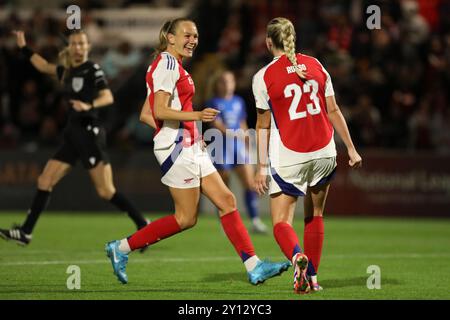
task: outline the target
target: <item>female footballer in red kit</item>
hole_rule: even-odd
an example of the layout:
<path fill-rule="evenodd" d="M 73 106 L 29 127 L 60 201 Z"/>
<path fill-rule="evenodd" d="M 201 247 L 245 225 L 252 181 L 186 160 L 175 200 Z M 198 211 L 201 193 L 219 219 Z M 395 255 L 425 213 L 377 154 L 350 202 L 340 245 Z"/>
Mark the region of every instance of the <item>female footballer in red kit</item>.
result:
<path fill-rule="evenodd" d="M 154 221 L 146 227 L 127 238 L 110 242 L 106 246 L 107 255 L 110 257 L 114 272 L 121 283 L 128 283 L 128 278 L 125 270 L 129 252 L 155 243 L 194 226 L 197 222 L 200 193 L 202 193 L 212 201 L 219 210 L 221 222 L 225 233 L 243 262 L 247 271 L 249 281 L 255 285 L 283 272 L 290 266 L 290 262 L 274 263 L 260 260 L 256 254 L 252 242 L 237 210 L 235 197 L 222 180 L 204 147 L 202 138 L 197 129 L 195 121 L 212 122 L 219 111 L 208 107 L 201 111 L 193 111 L 192 101 L 195 90 L 194 83 L 189 74 L 182 66 L 182 59 L 191 57 L 198 43 L 198 34 L 195 22 L 182 18 L 166 22 L 161 29 L 156 57 L 148 70 L 146 77 L 148 96 L 141 113 L 141 120 L 156 128 L 154 138 L 154 152 L 162 171 L 162 183 L 168 186 L 175 205 L 175 213 Z"/>
<path fill-rule="evenodd" d="M 291 260 L 294 267 L 294 291 L 299 294 L 323 290 L 318 283 L 317 278 L 324 236 L 323 213 L 331 179 L 336 169 L 336 150 L 333 135 L 335 129 L 346 145 L 349 158 L 349 165 L 353 168 L 361 167 L 362 161 L 353 144 L 344 118 L 335 100 L 331 77 L 318 60 L 313 57 L 295 52 L 295 29 L 290 20 L 283 18 L 275 18 L 268 23 L 266 42 L 268 50 L 274 56 L 273 61 L 261 69 L 253 78 L 253 91 L 257 109 L 258 167 L 255 179 L 256 189 L 261 195 L 269 190 L 274 237 L 287 258 Z M 300 195 L 304 197 L 305 226 L 304 231 L 304 252 L 301 251 L 298 238 L 292 226 L 297 199 Z M 267 175 L 270 175 L 270 187 L 267 186 Z"/>

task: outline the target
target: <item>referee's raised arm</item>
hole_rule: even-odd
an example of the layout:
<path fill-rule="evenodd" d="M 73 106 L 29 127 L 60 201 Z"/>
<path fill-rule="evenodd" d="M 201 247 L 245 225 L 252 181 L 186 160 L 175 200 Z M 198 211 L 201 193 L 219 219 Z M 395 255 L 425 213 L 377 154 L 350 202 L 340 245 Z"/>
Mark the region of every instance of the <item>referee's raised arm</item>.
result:
<path fill-rule="evenodd" d="M 57 76 L 57 67 L 55 64 L 51 64 L 40 55 L 34 52 L 26 45 L 26 41 L 24 32 L 20 30 L 16 31 L 13 31 L 13 33 L 16 37 L 17 44 L 23 54 L 29 59 L 33 66 L 41 72 L 47 74 Z"/>

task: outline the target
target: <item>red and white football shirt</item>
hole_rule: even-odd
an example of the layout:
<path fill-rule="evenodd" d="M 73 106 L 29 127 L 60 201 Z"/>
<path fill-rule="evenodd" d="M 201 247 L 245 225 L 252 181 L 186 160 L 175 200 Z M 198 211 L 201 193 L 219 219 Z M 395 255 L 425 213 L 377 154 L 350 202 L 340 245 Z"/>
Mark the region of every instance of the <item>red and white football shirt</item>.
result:
<path fill-rule="evenodd" d="M 189 111 L 193 111 L 192 101 L 195 91 L 194 83 L 190 75 L 182 66 L 181 61 L 178 60 L 168 52 L 162 52 L 155 59 L 148 69 L 146 79 L 149 103 L 154 116 L 154 94 L 160 90 L 170 93 L 171 97 L 169 103 L 170 107 L 176 110 Z M 173 144 L 180 133 L 180 129 L 183 129 L 183 145 L 188 146 L 192 145 L 198 140 L 199 136 L 195 121 L 160 120 L 154 119 L 157 127 L 154 137 L 154 150 L 167 148 Z"/>
<path fill-rule="evenodd" d="M 294 68 L 286 55 L 275 57 L 273 61 L 256 73 L 253 79 L 253 92 L 257 108 L 271 111 L 271 126 L 269 148 L 269 158 L 273 167 L 288 166 L 305 162 L 315 159 L 336 156 L 336 150 L 333 136 L 334 130 L 327 116 L 326 97 L 333 96 L 334 92 L 330 76 L 317 59 L 303 54 L 297 54 L 298 67 L 307 73 L 306 81 L 301 80 L 295 72 Z"/>

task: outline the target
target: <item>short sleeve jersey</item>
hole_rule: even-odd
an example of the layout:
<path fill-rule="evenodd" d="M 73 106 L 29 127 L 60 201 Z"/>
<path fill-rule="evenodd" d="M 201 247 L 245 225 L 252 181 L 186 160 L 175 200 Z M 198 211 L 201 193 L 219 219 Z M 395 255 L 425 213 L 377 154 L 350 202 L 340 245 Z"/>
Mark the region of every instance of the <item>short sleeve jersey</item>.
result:
<path fill-rule="evenodd" d="M 195 88 L 194 83 L 190 75 L 183 67 L 180 61 L 167 52 L 162 52 L 155 59 L 148 69 L 146 79 L 149 103 L 153 116 L 154 114 L 154 96 L 156 92 L 161 91 L 167 92 L 171 95 L 169 105 L 172 109 L 183 111 L 193 111 L 193 107 L 192 100 L 195 93 Z M 193 144 L 198 140 L 199 136 L 195 121 L 160 120 L 154 119 L 157 126 L 154 137 L 155 150 L 170 147 L 174 142 L 179 141 L 178 138 L 182 132 L 184 146 L 189 146 Z"/>
<path fill-rule="evenodd" d="M 272 166 L 289 166 L 319 158 L 335 156 L 336 152 L 333 136 L 334 130 L 327 116 L 326 97 L 335 95 L 329 74 L 317 59 L 303 54 L 296 54 L 299 69 L 307 72 L 306 81 L 300 79 L 291 63 L 285 55 L 275 57 L 273 61 L 259 71 L 253 78 L 253 92 L 257 109 L 271 110 L 271 130 L 269 148 L 269 156 Z"/>
<path fill-rule="evenodd" d="M 99 90 L 108 89 L 108 83 L 104 73 L 98 64 L 94 63 L 91 61 L 86 61 L 86 62 L 74 68 L 66 69 L 60 65 L 57 66 L 57 75 L 58 79 L 63 81 L 64 89 L 65 94 L 68 100 L 79 100 L 83 102 L 92 104 L 97 97 Z M 69 115 L 69 120 L 75 120 L 82 117 L 98 118 L 98 109 L 91 109 L 87 111 L 78 112 L 70 108 Z"/>
<path fill-rule="evenodd" d="M 222 121 L 227 129 L 240 129 L 241 122 L 246 120 L 247 116 L 245 102 L 241 97 L 234 95 L 231 99 L 217 98 L 219 97 L 213 98 L 207 102 L 206 101 L 206 106 L 209 107 L 214 108 L 220 111 L 217 117 L 219 119 Z"/>

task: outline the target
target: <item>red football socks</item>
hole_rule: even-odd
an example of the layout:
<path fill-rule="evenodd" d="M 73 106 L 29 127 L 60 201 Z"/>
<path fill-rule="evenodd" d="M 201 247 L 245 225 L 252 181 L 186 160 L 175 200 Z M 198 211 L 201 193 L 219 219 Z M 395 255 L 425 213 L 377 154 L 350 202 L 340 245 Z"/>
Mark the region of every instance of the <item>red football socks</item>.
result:
<path fill-rule="evenodd" d="M 274 226 L 273 230 L 274 236 L 279 246 L 288 260 L 291 261 L 293 256 L 297 253 L 302 252 L 299 245 L 299 241 L 294 229 L 291 225 L 285 222 L 279 222 Z"/>
<path fill-rule="evenodd" d="M 139 230 L 128 238 L 128 242 L 131 250 L 139 249 L 156 242 L 169 237 L 181 231 L 181 229 L 176 220 L 174 215 L 170 215 L 151 222 L 151 223 Z"/>
<path fill-rule="evenodd" d="M 309 259 L 310 262 L 314 268 L 314 273 L 318 272 L 322 251 L 323 242 L 324 236 L 324 231 L 323 216 L 313 216 L 315 217 L 305 218 L 304 239 L 304 252 Z"/>
<path fill-rule="evenodd" d="M 221 221 L 224 231 L 238 254 L 244 262 L 249 258 L 255 255 L 255 251 L 247 230 L 242 221 L 238 209 L 221 217 Z"/>

